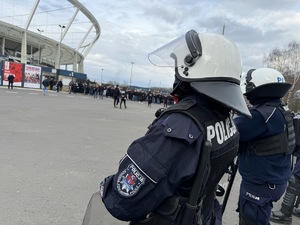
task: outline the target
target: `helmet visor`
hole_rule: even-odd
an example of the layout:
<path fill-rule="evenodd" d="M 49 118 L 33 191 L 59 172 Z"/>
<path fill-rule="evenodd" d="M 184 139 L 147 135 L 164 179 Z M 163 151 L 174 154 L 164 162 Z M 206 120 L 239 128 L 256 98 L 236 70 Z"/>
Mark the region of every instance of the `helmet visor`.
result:
<path fill-rule="evenodd" d="M 163 46 L 152 52 L 148 54 L 148 58 L 151 63 L 156 66 L 163 67 L 170 67 L 174 68 L 177 67 L 181 67 L 181 65 L 178 65 L 178 54 L 177 52 L 182 52 L 182 54 L 188 54 L 189 52 L 185 40 L 185 36 L 183 35 Z M 175 54 L 176 51 L 177 54 Z"/>
<path fill-rule="evenodd" d="M 242 72 L 241 67 L 241 59 L 236 45 L 228 39 L 220 35 L 209 33 L 205 33 L 199 34 L 193 30 L 191 30 L 184 35 L 172 41 L 158 49 L 152 52 L 148 55 L 149 61 L 156 66 L 163 67 L 171 67 L 178 76 L 180 80 L 189 82 L 194 81 L 199 81 L 203 79 L 216 80 L 229 80 L 232 82 L 240 83 L 240 76 Z"/>

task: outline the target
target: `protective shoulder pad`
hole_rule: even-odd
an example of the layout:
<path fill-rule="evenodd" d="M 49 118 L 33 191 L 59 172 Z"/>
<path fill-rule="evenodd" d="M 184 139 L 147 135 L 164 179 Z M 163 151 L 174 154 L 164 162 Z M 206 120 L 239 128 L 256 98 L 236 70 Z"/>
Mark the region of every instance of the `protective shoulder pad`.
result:
<path fill-rule="evenodd" d="M 178 111 L 183 111 L 187 110 L 196 104 L 198 102 L 195 100 L 187 100 L 185 101 L 181 101 L 174 105 L 173 105 L 164 112 L 165 113 L 169 113 L 171 110 L 171 112 Z"/>

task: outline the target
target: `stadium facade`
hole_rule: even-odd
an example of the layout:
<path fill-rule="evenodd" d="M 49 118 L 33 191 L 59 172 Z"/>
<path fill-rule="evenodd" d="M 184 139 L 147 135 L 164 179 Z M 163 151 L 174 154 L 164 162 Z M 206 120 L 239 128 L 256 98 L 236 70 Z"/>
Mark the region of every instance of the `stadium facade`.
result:
<path fill-rule="evenodd" d="M 6 85 L 8 75 L 12 73 L 15 77 L 15 86 L 37 88 L 41 88 L 42 81 L 46 76 L 55 81 L 62 80 L 65 85 L 75 79 L 86 79 L 87 75 L 84 72 L 84 61 L 92 48 L 99 38 L 101 33 L 100 26 L 95 17 L 90 13 L 86 7 L 76 0 L 67 0 L 61 7 L 61 9 L 48 9 L 43 12 L 45 1 L 36 0 L 34 4 L 32 5 L 28 14 L 22 15 L 23 20 L 20 22 L 17 20 L 21 25 L 16 25 L 0 19 L 0 53 L 1 85 Z M 54 21 L 57 19 L 55 12 L 61 15 L 65 15 L 61 25 Z M 47 17 L 46 23 L 42 21 L 41 16 Z M 78 20 L 84 20 L 79 27 Z M 75 33 L 80 34 L 78 38 L 74 38 Z M 71 43 L 67 37 L 73 37 Z"/>

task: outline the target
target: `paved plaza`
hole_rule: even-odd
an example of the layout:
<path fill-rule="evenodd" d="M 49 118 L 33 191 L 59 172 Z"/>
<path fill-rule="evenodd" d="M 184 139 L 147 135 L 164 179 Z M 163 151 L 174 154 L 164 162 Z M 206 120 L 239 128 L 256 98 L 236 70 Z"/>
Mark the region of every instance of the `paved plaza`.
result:
<path fill-rule="evenodd" d="M 91 96 L 70 94 L 65 92 L 49 92 L 45 97 L 41 90 L 37 90 L 17 88 L 10 90 L 2 86 L 0 90 L 0 114 L 1 136 L 0 165 L 0 225 L 81 225 L 87 205 L 92 194 L 98 190 L 100 181 L 106 176 L 116 172 L 119 161 L 124 155 L 128 147 L 133 140 L 145 134 L 147 127 L 154 119 L 154 112 L 163 105 L 153 104 L 150 109 L 146 103 L 127 101 L 127 109 L 114 108 L 112 98 L 95 99 Z M 238 214 L 235 212 L 240 179 L 237 175 L 223 219 L 223 225 L 238 225 Z M 103 218 L 99 224 L 129 224 L 115 220 L 100 206 L 99 214 Z M 300 224 L 299 218 L 293 217 L 293 224 Z M 274 206 L 278 208 L 279 202 Z M 222 182 L 226 181 L 226 175 Z"/>

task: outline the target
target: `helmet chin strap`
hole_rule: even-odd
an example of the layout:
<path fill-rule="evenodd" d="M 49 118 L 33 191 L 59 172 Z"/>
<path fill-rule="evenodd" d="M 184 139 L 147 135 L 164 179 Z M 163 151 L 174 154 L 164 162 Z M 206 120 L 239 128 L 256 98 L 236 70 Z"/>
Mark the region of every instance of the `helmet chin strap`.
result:
<path fill-rule="evenodd" d="M 193 91 L 190 86 L 190 83 L 188 82 L 180 81 L 179 79 L 179 81 L 176 85 L 172 92 L 171 91 L 171 95 L 175 96 L 180 100 L 189 93 L 191 93 Z"/>
<path fill-rule="evenodd" d="M 175 67 L 175 80 L 173 86 L 173 90 L 170 94 L 173 96 L 175 96 L 180 100 L 187 94 L 191 92 L 192 90 L 189 82 L 183 81 L 178 78 L 180 76 L 178 72 L 178 67 Z"/>

